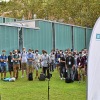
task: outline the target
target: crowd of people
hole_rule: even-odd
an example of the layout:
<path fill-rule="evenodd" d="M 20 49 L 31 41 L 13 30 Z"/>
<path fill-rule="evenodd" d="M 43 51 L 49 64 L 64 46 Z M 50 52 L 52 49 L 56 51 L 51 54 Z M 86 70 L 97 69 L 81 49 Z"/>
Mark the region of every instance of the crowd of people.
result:
<path fill-rule="evenodd" d="M 76 73 L 77 74 L 77 78 L 79 82 L 82 80 L 84 81 L 87 74 L 87 63 L 88 53 L 87 49 L 84 49 L 80 52 L 75 51 L 68 49 L 64 50 L 66 51 L 55 49 L 57 50 L 51 50 L 51 52 L 49 55 L 46 50 L 42 50 L 42 54 L 39 54 L 39 50 L 35 50 L 29 49 L 27 52 L 25 48 L 23 48 L 21 53 L 19 50 L 13 50 L 7 57 L 6 52 L 6 50 L 2 50 L 2 54 L 0 56 L 0 66 L 1 80 L 5 79 L 6 77 L 7 70 L 7 66 L 8 66 L 8 70 L 10 74 L 10 77 L 14 77 L 14 78 L 18 79 L 19 75 L 18 73 L 20 69 L 22 71 L 22 75 L 21 78 L 26 77 L 28 77 L 29 72 L 34 74 L 34 70 L 36 70 L 36 73 L 35 78 L 38 78 L 39 76 L 39 72 L 37 71 L 41 68 L 42 73 L 46 74 L 44 75 L 47 76 L 48 74 L 48 67 L 51 73 L 52 72 L 53 72 L 56 68 L 59 73 L 60 79 L 62 80 L 66 78 L 66 77 L 70 78 L 74 81 L 76 77 Z"/>

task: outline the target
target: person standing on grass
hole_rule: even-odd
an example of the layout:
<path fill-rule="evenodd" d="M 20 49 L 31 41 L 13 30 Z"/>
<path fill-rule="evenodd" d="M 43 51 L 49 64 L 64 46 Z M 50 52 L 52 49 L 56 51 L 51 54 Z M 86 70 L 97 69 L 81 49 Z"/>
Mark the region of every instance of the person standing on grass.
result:
<path fill-rule="evenodd" d="M 26 77 L 27 75 L 27 53 L 25 48 L 22 49 L 21 58 L 21 64 L 22 74 L 21 78 L 25 77 L 24 76 L 24 69 L 26 72 Z"/>
<path fill-rule="evenodd" d="M 18 49 L 17 49 L 19 57 L 21 58 L 21 54 L 20 50 Z M 19 61 L 19 68 L 21 71 L 21 59 Z"/>
<path fill-rule="evenodd" d="M 13 76 L 13 55 L 11 51 L 10 54 L 8 57 L 8 67 L 11 79 Z"/>
<path fill-rule="evenodd" d="M 35 50 L 34 59 L 34 66 L 36 70 L 36 77 L 34 78 L 38 78 L 38 71 L 40 67 L 40 55 L 38 50 Z"/>
<path fill-rule="evenodd" d="M 13 57 L 13 78 L 14 76 L 17 80 L 18 78 L 18 74 L 20 63 L 19 61 L 22 59 L 20 57 L 17 50 L 15 50 Z"/>
<path fill-rule="evenodd" d="M 57 48 L 55 55 L 55 61 L 57 70 L 59 73 L 59 66 L 60 56 L 60 52 Z"/>
<path fill-rule="evenodd" d="M 48 69 L 49 57 L 46 51 L 44 49 L 43 54 L 41 59 L 43 68 L 43 73 L 46 75 L 44 76 L 48 76 L 49 72 L 48 74 Z"/>
<path fill-rule="evenodd" d="M 61 80 L 64 79 L 65 79 L 65 75 L 64 75 L 66 70 L 65 67 L 65 59 L 63 54 L 61 54 L 60 57 L 60 76 Z"/>
<path fill-rule="evenodd" d="M 6 51 L 4 50 L 2 50 L 2 55 L 0 56 L 1 66 L 1 80 L 2 80 L 7 77 L 6 76 L 7 63 L 8 60 L 6 54 L 5 55 Z"/>
<path fill-rule="evenodd" d="M 68 79 L 69 78 L 73 80 L 74 80 L 73 74 L 74 64 L 74 57 L 72 55 L 71 51 L 68 52 L 68 57 L 66 59 L 66 67 L 68 75 Z"/>
<path fill-rule="evenodd" d="M 31 49 L 28 50 L 27 59 L 27 74 L 32 73 L 33 73 L 33 66 L 34 56 Z"/>
<path fill-rule="evenodd" d="M 55 63 L 55 54 L 53 49 L 49 56 L 50 67 L 50 71 L 54 72 L 52 71 L 54 71 Z"/>
<path fill-rule="evenodd" d="M 85 79 L 85 75 L 84 77 L 85 73 L 85 60 L 83 55 L 82 57 L 82 51 L 81 53 L 80 51 L 79 56 L 77 59 L 78 67 L 77 71 L 78 69 L 78 77 L 79 83 L 83 77 L 83 82 Z"/>

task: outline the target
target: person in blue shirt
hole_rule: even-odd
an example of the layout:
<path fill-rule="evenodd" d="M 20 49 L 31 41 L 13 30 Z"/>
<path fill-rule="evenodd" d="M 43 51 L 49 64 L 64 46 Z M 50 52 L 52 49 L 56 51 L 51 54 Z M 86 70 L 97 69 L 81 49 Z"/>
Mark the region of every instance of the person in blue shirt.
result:
<path fill-rule="evenodd" d="M 27 59 L 27 74 L 34 72 L 33 71 L 33 64 L 34 56 L 31 49 L 28 50 Z"/>
<path fill-rule="evenodd" d="M 2 81 L 5 77 L 6 79 L 6 75 L 7 63 L 7 56 L 5 55 L 6 51 L 4 50 L 2 50 L 2 55 L 0 56 L 1 66 L 1 79 Z"/>

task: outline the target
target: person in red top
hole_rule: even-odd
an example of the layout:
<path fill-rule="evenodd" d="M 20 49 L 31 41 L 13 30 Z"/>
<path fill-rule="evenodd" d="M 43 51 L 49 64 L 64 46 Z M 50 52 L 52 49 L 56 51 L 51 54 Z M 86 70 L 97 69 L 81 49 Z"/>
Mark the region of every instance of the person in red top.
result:
<path fill-rule="evenodd" d="M 78 70 L 77 68 L 78 72 L 78 79 L 80 83 L 81 78 L 82 78 L 84 82 L 85 78 L 84 76 L 85 74 L 85 60 L 83 56 L 82 57 L 82 52 L 79 52 L 79 57 L 77 58 Z"/>

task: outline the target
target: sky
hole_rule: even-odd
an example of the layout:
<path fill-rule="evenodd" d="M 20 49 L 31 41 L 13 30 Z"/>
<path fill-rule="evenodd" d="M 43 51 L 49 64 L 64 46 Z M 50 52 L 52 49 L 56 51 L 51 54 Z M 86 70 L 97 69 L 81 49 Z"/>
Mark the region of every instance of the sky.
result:
<path fill-rule="evenodd" d="M 8 2 L 10 0 L 0 0 L 0 2 L 3 1 L 7 1 Z"/>

